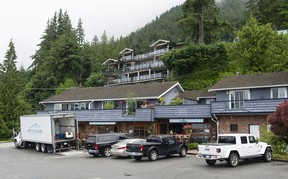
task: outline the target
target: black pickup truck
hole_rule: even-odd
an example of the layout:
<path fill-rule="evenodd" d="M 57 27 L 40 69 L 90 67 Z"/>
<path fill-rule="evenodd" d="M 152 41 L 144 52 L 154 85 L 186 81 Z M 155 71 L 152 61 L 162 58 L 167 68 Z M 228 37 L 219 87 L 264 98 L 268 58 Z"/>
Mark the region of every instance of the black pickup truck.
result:
<path fill-rule="evenodd" d="M 186 143 L 178 142 L 173 136 L 169 135 L 151 135 L 147 138 L 146 142 L 138 143 L 128 143 L 126 146 L 126 154 L 127 154 L 137 160 L 141 160 L 143 156 L 144 157 L 148 157 L 149 161 L 153 161 L 157 160 L 159 155 L 164 155 L 169 156 L 172 154 L 179 154 L 181 158 L 182 157 L 185 157 L 187 153 L 188 148 Z"/>

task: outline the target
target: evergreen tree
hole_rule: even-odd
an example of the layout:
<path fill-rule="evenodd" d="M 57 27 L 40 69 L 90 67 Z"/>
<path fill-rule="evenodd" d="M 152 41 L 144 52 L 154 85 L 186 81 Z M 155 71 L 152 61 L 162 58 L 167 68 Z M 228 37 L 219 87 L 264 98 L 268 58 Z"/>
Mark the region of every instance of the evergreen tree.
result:
<path fill-rule="evenodd" d="M 227 43 L 226 47 L 228 54 L 229 60 L 231 63 L 231 69 L 233 69 L 244 74 L 247 73 L 268 72 L 288 70 L 288 36 L 279 34 L 271 28 L 271 24 L 260 25 L 256 19 L 251 16 L 247 21 L 245 25 L 238 34 L 239 42 L 228 44 Z"/>
<path fill-rule="evenodd" d="M 183 15 L 178 22 L 178 25 L 187 33 L 189 33 L 189 35 L 192 39 L 193 42 L 200 44 L 211 43 L 215 41 L 215 39 L 211 39 L 212 37 L 212 32 L 210 31 L 216 31 L 221 25 L 218 21 L 216 17 L 219 12 L 214 0 L 186 0 L 184 4 L 183 5 Z M 206 34 L 210 34 L 210 39 L 206 36 L 204 35 Z"/>
<path fill-rule="evenodd" d="M 12 136 L 12 129 L 19 126 L 19 121 L 20 115 L 24 114 L 29 111 L 28 106 L 23 100 L 20 95 L 24 85 L 24 81 L 20 75 L 21 75 L 16 66 L 16 60 L 17 58 L 14 44 L 11 39 L 9 44 L 9 48 L 6 53 L 5 58 L 0 66 L 0 124 L 0 134 L 1 138 L 8 138 Z"/>

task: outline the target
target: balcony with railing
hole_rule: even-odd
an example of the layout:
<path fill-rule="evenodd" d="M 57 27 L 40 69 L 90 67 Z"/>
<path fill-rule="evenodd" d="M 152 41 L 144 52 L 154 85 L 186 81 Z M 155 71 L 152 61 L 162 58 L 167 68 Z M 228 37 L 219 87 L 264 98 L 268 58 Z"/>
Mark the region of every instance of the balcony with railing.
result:
<path fill-rule="evenodd" d="M 125 62 L 136 61 L 142 61 L 147 59 L 151 59 L 155 56 L 163 55 L 164 54 L 169 51 L 167 48 L 163 48 L 165 49 L 160 49 L 153 51 L 151 51 L 146 53 L 140 54 L 135 55 L 134 57 L 132 56 L 125 56 L 121 58 L 121 61 Z"/>
<path fill-rule="evenodd" d="M 165 67 L 164 63 L 162 61 L 158 61 L 154 63 L 145 63 L 141 64 L 128 67 L 125 67 L 124 72 L 140 71 L 143 70 L 152 69 Z"/>
<path fill-rule="evenodd" d="M 145 75 L 141 75 L 138 77 L 139 76 L 128 77 L 120 78 L 112 80 L 109 81 L 109 85 L 124 84 L 132 83 L 143 82 L 155 80 L 166 79 L 167 77 L 167 73 L 154 73 L 156 74 Z"/>
<path fill-rule="evenodd" d="M 78 121 L 89 121 L 110 122 L 135 122 L 148 121 L 146 122 L 154 121 L 153 110 L 154 109 L 148 108 L 137 108 L 132 114 L 128 114 L 128 109 L 118 109 L 104 110 L 100 109 L 90 110 L 77 110 L 57 111 L 39 111 L 38 114 L 51 113 L 59 112 L 64 113 L 74 113 Z"/>
<path fill-rule="evenodd" d="M 202 105 L 198 104 L 194 104 L 195 105 L 155 105 L 154 108 L 154 117 L 157 118 L 210 118 L 212 117 L 211 112 L 211 108 L 210 104 L 206 104 Z"/>
<path fill-rule="evenodd" d="M 217 101 L 211 102 L 212 115 L 213 114 L 233 114 L 239 113 L 243 114 L 248 113 L 270 113 L 274 112 L 279 104 L 284 101 L 288 99 L 286 98 L 287 99 L 280 98 L 282 99 L 269 99 L 253 100 L 249 100 L 229 101 Z"/>

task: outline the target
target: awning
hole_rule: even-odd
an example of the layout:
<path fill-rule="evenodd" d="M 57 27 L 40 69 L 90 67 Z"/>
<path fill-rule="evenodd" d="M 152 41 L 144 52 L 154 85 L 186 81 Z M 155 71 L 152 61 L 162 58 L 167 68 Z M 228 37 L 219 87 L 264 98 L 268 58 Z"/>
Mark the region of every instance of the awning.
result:
<path fill-rule="evenodd" d="M 89 125 L 114 125 L 117 123 L 115 122 L 89 122 Z"/>
<path fill-rule="evenodd" d="M 172 123 L 203 123 L 204 121 L 204 119 L 169 119 L 169 122 Z"/>

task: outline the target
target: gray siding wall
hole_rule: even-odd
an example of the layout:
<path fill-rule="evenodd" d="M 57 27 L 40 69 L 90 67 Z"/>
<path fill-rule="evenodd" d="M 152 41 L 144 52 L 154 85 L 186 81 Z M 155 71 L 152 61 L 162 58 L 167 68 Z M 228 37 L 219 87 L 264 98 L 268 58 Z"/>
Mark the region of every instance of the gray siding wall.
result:
<path fill-rule="evenodd" d="M 128 121 L 126 122 L 131 122 L 136 121 L 134 122 L 143 121 L 154 121 L 153 110 L 154 109 L 150 109 L 144 108 L 146 109 L 136 109 L 136 114 L 134 115 L 123 115 L 123 110 L 121 109 L 107 110 L 83 110 L 65 111 L 61 111 L 61 113 L 73 113 L 76 115 L 76 119 L 79 121 L 88 121 L 111 122 L 123 122 Z M 54 111 L 41 111 L 37 113 L 39 114 L 54 113 Z"/>
<path fill-rule="evenodd" d="M 51 111 L 49 110 L 54 110 L 54 104 L 45 104 L 46 108 L 46 110 Z"/>
<path fill-rule="evenodd" d="M 183 97 L 182 101 L 184 105 L 186 105 L 197 104 L 198 102 L 197 101 L 184 98 Z"/>
<path fill-rule="evenodd" d="M 90 109 L 102 109 L 102 102 L 100 101 L 95 101 L 90 105 Z"/>
<path fill-rule="evenodd" d="M 261 89 L 251 89 L 250 92 L 250 99 L 270 99 L 271 97 L 271 88 L 263 88 Z"/>
<path fill-rule="evenodd" d="M 226 93 L 229 91 L 217 91 L 216 94 L 216 101 L 228 101 L 229 99 L 229 95 Z"/>
<path fill-rule="evenodd" d="M 176 87 L 175 87 L 172 89 L 167 93 L 163 96 L 165 100 L 165 104 L 170 104 L 172 99 L 176 97 L 176 96 L 180 94 L 180 90 Z"/>
<path fill-rule="evenodd" d="M 156 106 L 154 106 L 154 112 L 155 118 L 208 118 L 212 117 L 211 112 L 211 106 L 209 105 L 174 105 L 172 106 L 166 105 L 162 106 L 158 105 Z"/>

